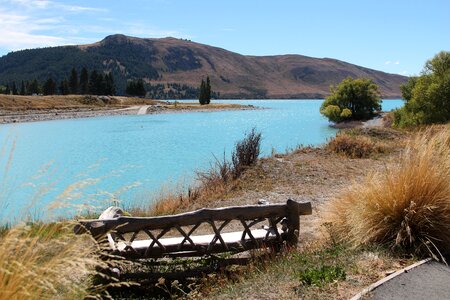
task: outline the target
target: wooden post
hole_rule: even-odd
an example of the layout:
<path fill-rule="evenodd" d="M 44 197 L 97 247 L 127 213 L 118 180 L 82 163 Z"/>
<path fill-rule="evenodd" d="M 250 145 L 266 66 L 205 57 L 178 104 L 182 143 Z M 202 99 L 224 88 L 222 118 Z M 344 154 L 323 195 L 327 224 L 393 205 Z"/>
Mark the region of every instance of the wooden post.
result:
<path fill-rule="evenodd" d="M 288 198 L 287 203 L 287 217 L 288 225 L 287 223 L 288 228 L 287 233 L 287 241 L 288 245 L 295 247 L 297 245 L 300 227 L 299 214 L 299 207 L 298 203 Z"/>

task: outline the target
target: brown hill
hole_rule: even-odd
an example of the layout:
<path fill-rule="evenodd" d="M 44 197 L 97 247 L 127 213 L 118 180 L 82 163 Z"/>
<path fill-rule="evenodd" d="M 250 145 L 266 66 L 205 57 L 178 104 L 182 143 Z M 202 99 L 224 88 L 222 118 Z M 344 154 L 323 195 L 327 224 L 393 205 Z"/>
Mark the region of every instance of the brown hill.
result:
<path fill-rule="evenodd" d="M 158 70 L 161 77 L 148 81 L 152 83 L 177 83 L 198 86 L 200 79 L 206 75 L 210 76 L 214 90 L 220 92 L 221 98 L 322 98 L 329 94 L 329 85 L 338 83 L 348 76 L 372 78 L 379 86 L 383 97 L 401 97 L 399 86 L 406 81 L 406 77 L 394 74 L 390 74 L 362 67 L 334 59 L 324 58 L 323 59 L 297 55 L 257 56 L 245 56 L 219 48 L 179 39 L 172 38 L 154 39 L 145 39 L 116 35 L 108 37 L 96 44 L 81 46 L 81 48 L 100 47 L 112 44 L 121 44 L 126 43 L 146 48 L 155 53 L 154 58 L 150 65 Z"/>
<path fill-rule="evenodd" d="M 348 76 L 372 78 L 379 87 L 384 98 L 401 96 L 399 85 L 406 81 L 407 77 L 394 74 L 390 74 L 327 58 L 322 59 L 298 55 L 254 56 L 245 56 L 219 48 L 175 38 L 145 39 L 120 35 L 111 35 L 99 42 L 88 45 L 58 47 L 17 51 L 0 58 L 0 83 L 15 81 L 38 79 L 42 81 L 51 76 L 57 80 L 62 80 L 69 72 L 72 67 L 79 69 L 84 66 L 93 69 L 113 72 L 120 95 L 124 92 L 126 79 L 143 77 L 155 89 L 163 90 L 149 95 L 155 97 L 159 96 L 173 98 L 194 98 L 197 94 L 197 89 L 202 78 L 209 74 L 213 90 L 220 93 L 220 98 L 322 98 L 329 94 L 329 85 L 338 83 Z M 175 93 L 169 94 L 170 89 Z"/>

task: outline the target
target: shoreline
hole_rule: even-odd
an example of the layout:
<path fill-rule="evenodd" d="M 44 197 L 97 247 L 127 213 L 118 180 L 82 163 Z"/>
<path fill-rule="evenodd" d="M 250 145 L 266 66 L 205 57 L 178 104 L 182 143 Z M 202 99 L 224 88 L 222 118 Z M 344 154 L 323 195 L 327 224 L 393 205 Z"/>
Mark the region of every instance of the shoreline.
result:
<path fill-rule="evenodd" d="M 6 110 L 0 110 L 0 125 L 4 124 L 25 123 L 47 121 L 60 120 L 75 119 L 90 118 L 110 116 L 137 115 L 141 108 L 148 105 L 141 105 L 142 106 L 132 106 L 124 108 L 84 108 L 62 109 L 52 109 L 19 111 L 17 112 Z M 265 109 L 249 105 L 242 105 L 234 104 L 231 106 L 211 106 L 207 108 L 187 106 L 179 105 L 179 107 L 175 107 L 174 105 L 149 105 L 145 114 L 139 114 L 139 115 L 183 113 L 192 112 L 213 112 L 224 111 L 247 110 L 254 110 Z"/>

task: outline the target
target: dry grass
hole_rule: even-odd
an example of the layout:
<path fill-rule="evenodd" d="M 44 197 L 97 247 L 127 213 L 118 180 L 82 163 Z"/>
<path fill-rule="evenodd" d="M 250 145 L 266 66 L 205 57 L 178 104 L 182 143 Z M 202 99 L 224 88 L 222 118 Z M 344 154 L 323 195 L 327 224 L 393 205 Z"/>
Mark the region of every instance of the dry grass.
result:
<path fill-rule="evenodd" d="M 352 136 L 345 133 L 338 133 L 337 136 L 331 139 L 326 146 L 326 149 L 335 153 L 344 155 L 350 158 L 366 158 L 371 156 L 375 154 L 385 153 L 387 151 L 387 147 L 383 143 L 379 142 L 375 142 L 370 138 L 366 136 Z"/>
<path fill-rule="evenodd" d="M 37 110 L 58 109 L 70 109 L 93 108 L 116 107 L 118 108 L 133 105 L 153 105 L 159 103 L 159 102 L 147 99 L 127 97 L 109 97 L 110 101 L 101 101 L 97 96 L 81 95 L 72 95 L 62 96 L 58 95 L 50 96 L 29 96 L 7 95 L 0 95 L 0 110 L 11 111 Z"/>
<path fill-rule="evenodd" d="M 422 255 L 450 253 L 450 186 L 450 127 L 432 128 L 420 133 L 410 141 L 397 162 L 390 164 L 383 170 L 370 174 L 363 183 L 353 185 L 345 192 L 329 203 L 327 209 L 329 213 L 326 221 L 331 221 L 342 239 L 351 241 L 353 245 L 380 244 L 385 245 L 393 249 L 400 249 L 407 252 Z"/>
<path fill-rule="evenodd" d="M 327 150 L 350 158 L 366 158 L 377 157 L 383 154 L 388 154 L 404 146 L 404 140 L 410 133 L 389 128 L 375 127 L 368 127 L 366 128 L 360 127 L 341 130 L 334 138 L 330 139 L 326 147 Z"/>
<path fill-rule="evenodd" d="M 80 299 L 101 292 L 94 287 L 89 279 L 95 273 L 95 268 L 101 265 L 92 242 L 81 239 L 75 239 L 73 235 L 69 234 L 70 225 L 58 224 L 54 225 L 37 225 L 17 226 L 9 230 L 6 230 L 0 239 L 0 299 Z"/>

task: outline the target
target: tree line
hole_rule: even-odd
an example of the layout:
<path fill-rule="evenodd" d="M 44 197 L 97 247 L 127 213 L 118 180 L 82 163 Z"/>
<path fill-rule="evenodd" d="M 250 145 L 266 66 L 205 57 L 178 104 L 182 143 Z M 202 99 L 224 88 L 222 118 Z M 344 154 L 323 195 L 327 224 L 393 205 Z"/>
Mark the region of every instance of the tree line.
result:
<path fill-rule="evenodd" d="M 14 81 L 3 88 L 3 94 L 22 95 L 36 95 L 40 94 L 47 95 L 53 95 L 58 94 L 62 95 L 75 94 L 79 94 L 83 95 L 87 94 L 98 95 L 116 95 L 116 86 L 111 72 L 104 74 L 95 70 L 89 71 L 84 67 L 81 71 L 79 76 L 76 69 L 72 68 L 70 74 L 58 83 L 50 76 L 44 83 L 40 83 L 35 79 L 31 81 L 21 81 L 20 88 Z"/>
<path fill-rule="evenodd" d="M 51 77 L 47 78 L 44 82 L 40 82 L 36 79 L 29 81 L 22 81 L 18 86 L 15 81 L 0 87 L 0 93 L 4 94 L 21 95 L 67 95 L 71 94 L 76 95 L 84 95 L 88 94 L 95 95 L 116 95 L 117 91 L 115 82 L 112 73 L 105 73 L 99 72 L 95 69 L 90 72 L 84 67 L 79 74 L 74 67 L 68 75 L 58 83 Z M 209 104 L 212 98 L 219 98 L 220 94 L 211 90 L 210 78 L 207 75 L 206 80 L 202 79 L 199 88 L 192 87 L 184 84 L 183 85 L 175 83 L 159 84 L 152 85 L 144 82 L 143 78 L 137 78 L 127 81 L 125 93 L 130 96 L 144 97 L 148 96 L 154 99 L 192 99 L 198 97 L 200 104 Z"/>

